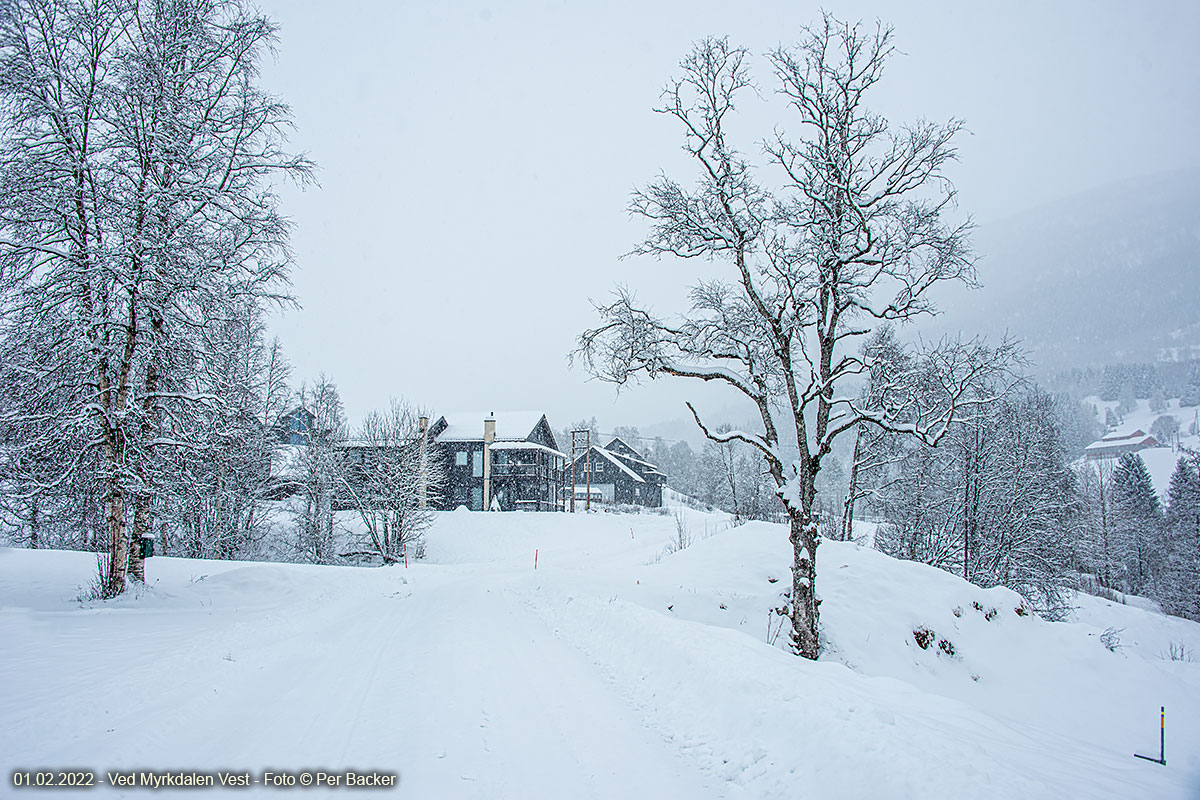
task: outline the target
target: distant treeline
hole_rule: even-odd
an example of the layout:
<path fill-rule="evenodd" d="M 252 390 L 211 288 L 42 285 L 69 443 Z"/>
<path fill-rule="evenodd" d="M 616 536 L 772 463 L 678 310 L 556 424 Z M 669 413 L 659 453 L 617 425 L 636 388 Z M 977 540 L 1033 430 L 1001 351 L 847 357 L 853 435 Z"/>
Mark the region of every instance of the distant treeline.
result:
<path fill-rule="evenodd" d="M 1062 371 L 1048 379 L 1048 384 L 1054 391 L 1065 392 L 1077 397 L 1097 396 L 1103 401 L 1116 401 L 1137 398 L 1180 398 L 1183 405 L 1200 405 L 1200 360 L 1172 362 L 1112 364 L 1101 367 L 1077 368 Z"/>

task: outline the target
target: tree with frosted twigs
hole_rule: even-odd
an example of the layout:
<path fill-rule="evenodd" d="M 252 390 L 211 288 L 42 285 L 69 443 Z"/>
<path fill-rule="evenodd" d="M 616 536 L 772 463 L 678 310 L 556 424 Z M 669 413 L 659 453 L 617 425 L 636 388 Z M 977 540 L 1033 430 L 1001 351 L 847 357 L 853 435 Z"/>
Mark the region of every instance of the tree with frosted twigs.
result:
<path fill-rule="evenodd" d="M 0 349 L 21 355 L 26 400 L 4 409 L 0 427 L 37 431 L 20 445 L 33 450 L 48 442 L 73 442 L 79 446 L 50 473 L 25 471 L 6 476 L 30 499 L 72 482 L 90 484 L 103 511 L 111 559 L 103 593 L 111 597 L 142 576 L 143 565 L 134 541 L 154 531 L 164 493 L 188 485 L 179 458 L 209 446 L 201 422 L 229 399 L 197 379 L 205 370 L 207 334 L 252 305 L 287 300 L 288 229 L 269 184 L 279 177 L 307 179 L 312 164 L 283 150 L 289 109 L 256 87 L 259 60 L 274 42 L 275 25 L 237 0 L 165 0 L 148 4 L 125 0 L 12 0 L 0 14 Z M 52 395 L 33 390 L 51 386 Z"/>
<path fill-rule="evenodd" d="M 421 455 L 421 435 L 418 413 L 406 404 L 393 400 L 387 410 L 370 412 L 356 431 L 356 436 L 347 442 L 341 468 L 336 475 L 339 485 L 335 488 L 362 523 L 362 532 L 343 556 L 368 556 L 382 560 L 384 564 L 397 563 L 407 556 L 422 557 L 424 549 L 424 533 L 434 521 L 433 505 L 422 502 L 421 492 L 435 499 L 446 485 L 446 468 L 439 450 L 427 447 L 423 463 Z"/>
<path fill-rule="evenodd" d="M 185 479 L 168 481 L 161 495 L 164 507 L 161 535 L 164 552 L 195 557 L 226 559 L 258 557 L 266 553 L 275 510 L 267 499 L 272 489 L 271 462 L 279 460 L 281 444 L 271 424 L 287 411 L 292 394 L 287 384 L 291 368 L 277 338 L 267 343 L 265 315 L 251 303 L 246 304 L 241 314 L 210 326 L 202 338 L 202 370 L 194 377 L 196 390 L 209 392 L 224 399 L 198 408 L 188 419 L 196 446 L 174 456 L 171 473 Z"/>
<path fill-rule="evenodd" d="M 905 460 L 866 473 L 866 484 L 882 484 L 871 496 L 875 512 L 885 520 L 875 540 L 884 552 L 954 571 L 981 586 L 1003 585 L 1020 592 L 1039 611 L 1055 619 L 1067 609 L 1065 589 L 1076 561 L 1076 549 L 1082 534 L 1082 505 L 1078 483 L 1059 427 L 1060 401 L 1036 387 L 1011 392 L 978 419 L 955 423 L 936 454 L 917 442 L 899 442 Z"/>
<path fill-rule="evenodd" d="M 347 439 L 347 426 L 342 402 L 336 384 L 323 373 L 314 383 L 302 385 L 297 398 L 301 408 L 312 414 L 311 423 L 302 433 L 303 442 L 298 446 L 290 470 L 300 489 L 293 500 L 292 513 L 295 524 L 295 538 L 291 555 L 294 560 L 321 564 L 334 563 L 338 556 L 338 538 L 334 522 L 335 503 L 339 490 L 345 483 L 344 464 L 337 447 Z"/>
<path fill-rule="evenodd" d="M 953 421 L 990 399 L 968 389 L 1011 355 L 1011 345 L 950 341 L 914 346 L 912 370 L 889 375 L 872 405 L 847 388 L 872 367 L 856 343 L 882 324 L 907 321 L 933 311 L 929 291 L 944 281 L 973 281 L 973 263 L 968 243 L 969 224 L 950 224 L 945 218 L 955 192 L 944 176 L 961 122 L 921 122 L 895 129 L 863 102 L 894 52 L 892 29 L 846 24 L 827 14 L 814 27 L 802 29 L 799 44 L 767 53 L 772 79 L 795 125 L 792 136 L 777 128 L 761 146 L 764 165 L 755 165 L 734 143 L 728 127 L 739 103 L 756 96 L 748 51 L 719 38 L 699 41 L 681 63 L 682 76 L 668 83 L 657 111 L 682 126 L 685 150 L 700 174 L 692 188 L 665 176 L 633 194 L 630 211 L 650 222 L 650 233 L 634 254 L 716 260 L 730 268 L 727 278 L 699 281 L 689 292 L 690 310 L 674 321 L 657 316 L 622 287 L 610 303 L 599 306 L 600 324 L 580 335 L 576 357 L 601 378 L 621 385 L 638 378 L 679 377 L 721 384 L 751 401 L 758 414 L 754 429 L 712 430 L 692 403 L 688 406 L 700 430 L 714 443 L 741 442 L 758 451 L 788 514 L 793 555 L 790 602 L 791 644 L 795 654 L 816 659 L 821 650 L 816 575 L 818 538 L 816 479 L 836 437 L 864 423 L 937 444 Z"/>

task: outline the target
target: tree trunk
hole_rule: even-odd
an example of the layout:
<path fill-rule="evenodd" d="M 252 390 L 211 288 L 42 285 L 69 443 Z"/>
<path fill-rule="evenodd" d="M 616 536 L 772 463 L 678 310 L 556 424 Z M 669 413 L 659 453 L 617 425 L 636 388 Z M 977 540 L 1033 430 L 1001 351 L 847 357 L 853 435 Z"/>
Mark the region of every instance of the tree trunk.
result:
<path fill-rule="evenodd" d="M 859 465 L 862 454 L 862 422 L 856 427 L 855 436 L 855 441 L 847 496 L 844 505 L 844 511 L 841 529 L 841 541 L 851 541 L 853 537 L 853 529 L 854 509 L 857 489 Z"/>
<path fill-rule="evenodd" d="M 970 500 L 971 478 L 971 454 L 968 453 L 965 460 L 966 466 L 964 478 L 963 517 L 963 579 L 970 581 L 970 556 L 972 509 Z"/>
<path fill-rule="evenodd" d="M 125 591 L 129 555 L 128 540 L 125 519 L 124 494 L 120 486 L 118 476 L 114 474 L 109 477 L 109 491 L 106 500 L 106 514 L 110 543 L 110 559 L 108 576 L 104 594 L 108 597 L 115 597 Z"/>
<path fill-rule="evenodd" d="M 131 538 L 128 568 L 130 579 L 140 582 L 145 582 L 145 561 L 141 554 L 140 540 L 149 534 L 151 523 L 151 498 L 145 494 L 140 494 L 135 498 L 134 509 L 133 534 Z"/>
<path fill-rule="evenodd" d="M 819 601 L 815 598 L 816 552 L 819 543 L 818 526 L 812 511 L 813 486 L 807 486 L 800 509 L 787 504 L 790 523 L 789 539 L 793 548 L 791 615 L 792 628 L 791 641 L 794 652 L 798 655 L 814 660 L 819 657 Z"/>
<path fill-rule="evenodd" d="M 40 522 L 38 513 L 39 509 L 37 496 L 31 502 L 29 530 L 29 545 L 30 549 L 38 549 L 39 545 L 39 530 Z"/>

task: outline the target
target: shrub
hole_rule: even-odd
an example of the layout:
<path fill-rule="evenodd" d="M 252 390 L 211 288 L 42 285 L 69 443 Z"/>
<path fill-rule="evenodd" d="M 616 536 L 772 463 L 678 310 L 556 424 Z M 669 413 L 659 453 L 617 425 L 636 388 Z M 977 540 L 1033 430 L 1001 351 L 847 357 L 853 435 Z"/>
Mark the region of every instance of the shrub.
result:
<path fill-rule="evenodd" d="M 1178 642 L 1170 642 L 1168 652 L 1164 653 L 1163 658 L 1171 661 L 1194 662 L 1194 652 L 1186 647 L 1183 641 Z"/>
<path fill-rule="evenodd" d="M 108 582 L 111 557 L 109 552 L 101 552 L 96 554 L 97 576 L 87 587 L 80 587 L 80 592 L 76 599 L 78 603 L 83 603 L 106 600 L 112 596 L 109 592 Z"/>
<path fill-rule="evenodd" d="M 913 630 L 913 636 L 916 643 L 921 649 L 926 650 L 932 645 L 936 637 L 935 633 L 927 627 L 920 626 Z"/>

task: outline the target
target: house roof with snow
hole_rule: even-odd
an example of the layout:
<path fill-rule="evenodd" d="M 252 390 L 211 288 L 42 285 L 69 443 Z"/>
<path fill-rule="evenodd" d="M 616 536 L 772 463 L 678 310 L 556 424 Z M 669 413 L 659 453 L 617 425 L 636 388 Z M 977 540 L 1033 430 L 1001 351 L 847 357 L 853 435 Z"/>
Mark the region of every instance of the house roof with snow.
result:
<path fill-rule="evenodd" d="M 593 446 L 592 451 L 612 463 L 635 482 L 640 483 L 645 483 L 644 478 L 624 463 L 620 457 L 605 448 Z"/>
<path fill-rule="evenodd" d="M 535 411 L 509 411 L 496 413 L 492 412 L 467 411 L 442 414 L 431 426 L 429 435 L 432 441 L 444 444 L 455 442 L 484 442 L 485 421 L 491 420 L 495 422 L 495 428 L 492 449 L 521 449 L 522 444 L 535 445 L 524 449 L 539 449 L 551 455 L 567 460 L 569 456 L 559 451 L 557 441 L 545 414 Z M 506 446 L 506 442 L 517 446 Z"/>
<path fill-rule="evenodd" d="M 628 464 L 635 464 L 639 466 L 643 474 L 653 474 L 666 476 L 653 464 L 645 460 L 639 452 L 618 437 L 614 437 L 604 448 L 604 449 L 622 459 Z"/>
<path fill-rule="evenodd" d="M 626 453 L 633 450 L 626 445 L 622 448 L 614 449 L 597 445 L 592 445 L 591 452 L 616 466 L 621 474 L 625 475 L 637 483 L 657 483 L 656 478 L 662 478 L 664 483 L 667 476 L 654 465 L 639 458 L 634 458 Z M 587 451 L 576 458 L 572 466 L 578 465 L 587 459 Z M 613 440 L 622 445 L 619 439 Z"/>
<path fill-rule="evenodd" d="M 482 441 L 484 432 L 484 419 L 494 419 L 496 423 L 495 441 L 523 441 L 528 439 L 539 425 L 546 420 L 544 413 L 533 411 L 515 411 L 495 413 L 491 412 L 467 411 L 444 413 L 435 425 L 445 420 L 446 425 L 444 429 L 434 435 L 438 441 Z"/>
<path fill-rule="evenodd" d="M 563 459 L 569 458 L 566 454 L 545 445 L 536 442 L 524 441 L 496 441 L 491 446 L 491 450 L 496 451 L 513 451 L 532 450 L 544 452 Z"/>
<path fill-rule="evenodd" d="M 1088 458 L 1095 459 L 1116 457 L 1123 454 L 1161 446 L 1157 439 L 1140 429 L 1124 433 L 1114 431 L 1107 434 L 1101 439 L 1085 447 L 1085 453 Z"/>

